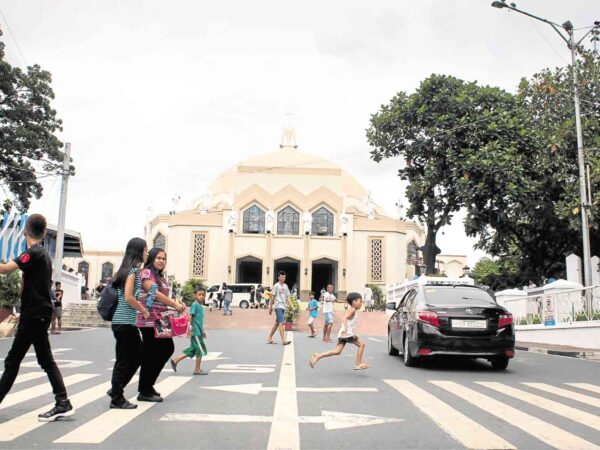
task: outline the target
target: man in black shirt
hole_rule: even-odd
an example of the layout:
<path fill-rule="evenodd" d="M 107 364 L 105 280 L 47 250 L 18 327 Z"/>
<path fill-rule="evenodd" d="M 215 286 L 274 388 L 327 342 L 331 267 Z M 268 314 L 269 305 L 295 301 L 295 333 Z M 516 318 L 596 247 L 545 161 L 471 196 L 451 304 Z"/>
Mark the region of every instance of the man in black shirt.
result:
<path fill-rule="evenodd" d="M 46 235 L 46 220 L 42 215 L 33 214 L 28 219 L 25 225 L 24 233 L 27 250 L 14 260 L 6 264 L 0 264 L 0 273 L 6 273 L 20 269 L 23 275 L 22 284 L 20 318 L 16 333 L 10 350 L 4 362 L 5 369 L 0 381 L 0 404 L 10 390 L 18 374 L 20 364 L 33 343 L 38 362 L 47 375 L 52 386 L 56 401 L 55 406 L 49 411 L 38 416 L 39 420 L 43 422 L 53 421 L 60 417 L 70 416 L 75 412 L 68 398 L 62 376 L 54 360 L 49 342 L 48 333 L 52 315 L 51 286 L 52 266 L 50 258 L 44 248 L 40 244 Z"/>

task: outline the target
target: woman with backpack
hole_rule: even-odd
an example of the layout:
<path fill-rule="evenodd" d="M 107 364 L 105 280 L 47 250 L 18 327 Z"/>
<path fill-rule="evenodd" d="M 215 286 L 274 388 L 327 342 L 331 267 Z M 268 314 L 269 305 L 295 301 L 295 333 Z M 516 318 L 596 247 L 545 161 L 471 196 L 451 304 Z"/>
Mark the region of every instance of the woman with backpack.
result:
<path fill-rule="evenodd" d="M 112 375 L 112 388 L 107 392 L 111 398 L 110 409 L 134 409 L 138 406 L 131 403 L 123 396 L 123 391 L 136 372 L 140 365 L 143 351 L 141 338 L 136 323 L 136 316 L 138 312 L 145 318 L 149 318 L 149 313 L 137 300 L 141 285 L 139 273 L 139 266 L 146 261 L 148 254 L 146 242 L 140 238 L 133 238 L 128 242 L 121 265 L 112 282 L 112 287 L 117 290 L 117 305 L 111 320 L 111 327 L 116 340 L 116 358 Z"/>
<path fill-rule="evenodd" d="M 182 313 L 186 311 L 185 305 L 169 298 L 169 289 L 168 284 L 164 277 L 164 272 L 167 260 L 166 252 L 159 248 L 152 248 L 148 254 L 148 259 L 140 275 L 141 286 L 139 300 L 141 306 L 150 313 L 148 318 L 138 311 L 136 319 L 136 325 L 141 332 L 143 345 L 143 356 L 141 364 L 138 391 L 139 389 L 138 401 L 157 402 L 162 402 L 164 398 L 153 388 L 161 371 L 174 352 L 173 338 L 155 338 L 154 321 L 161 318 L 163 314 L 167 311 L 167 307 L 171 307 Z M 152 291 L 155 291 L 152 298 L 148 299 Z"/>

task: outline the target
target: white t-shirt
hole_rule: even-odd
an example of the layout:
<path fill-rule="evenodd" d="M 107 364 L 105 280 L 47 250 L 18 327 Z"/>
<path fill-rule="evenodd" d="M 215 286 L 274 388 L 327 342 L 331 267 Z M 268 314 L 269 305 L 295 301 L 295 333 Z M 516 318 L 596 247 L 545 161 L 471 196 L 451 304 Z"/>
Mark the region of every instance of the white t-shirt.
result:
<path fill-rule="evenodd" d="M 367 287 L 366 286 L 364 293 L 364 300 L 366 304 L 370 304 L 372 300 L 373 294 L 371 288 Z"/>
<path fill-rule="evenodd" d="M 290 294 L 289 288 L 286 284 L 280 285 L 278 281 L 273 287 L 271 294 L 273 297 L 274 309 L 286 309 L 286 303 L 287 299 Z"/>
<path fill-rule="evenodd" d="M 323 303 L 323 311 L 324 313 L 333 312 L 333 302 L 335 302 L 336 298 L 332 293 L 326 292 L 323 297 L 324 302 Z"/>

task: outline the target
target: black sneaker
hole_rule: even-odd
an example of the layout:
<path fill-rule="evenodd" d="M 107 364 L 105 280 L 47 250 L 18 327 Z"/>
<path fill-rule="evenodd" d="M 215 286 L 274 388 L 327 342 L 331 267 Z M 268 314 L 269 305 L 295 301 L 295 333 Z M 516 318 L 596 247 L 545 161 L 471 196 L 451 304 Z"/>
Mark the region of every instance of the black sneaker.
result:
<path fill-rule="evenodd" d="M 135 409 L 139 406 L 130 402 L 124 398 L 120 399 L 122 400 L 112 401 L 110 403 L 110 409 Z"/>
<path fill-rule="evenodd" d="M 137 398 L 138 401 L 147 402 L 154 402 L 158 403 L 159 402 L 163 402 L 163 398 L 162 397 L 151 394 L 152 395 L 145 395 L 140 393 Z"/>
<path fill-rule="evenodd" d="M 37 415 L 40 422 L 51 422 L 56 420 L 62 417 L 68 417 L 73 415 L 75 411 L 71 404 L 69 400 L 64 400 L 60 401 L 57 401 L 56 405 L 49 411 L 45 413 Z"/>

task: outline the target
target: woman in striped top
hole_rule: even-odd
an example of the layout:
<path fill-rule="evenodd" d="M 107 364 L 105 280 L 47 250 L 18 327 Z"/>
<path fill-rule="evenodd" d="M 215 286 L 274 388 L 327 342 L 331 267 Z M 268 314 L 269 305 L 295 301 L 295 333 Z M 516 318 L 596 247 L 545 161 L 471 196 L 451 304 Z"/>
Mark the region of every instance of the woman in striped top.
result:
<path fill-rule="evenodd" d="M 116 357 L 112 377 L 112 387 L 108 393 L 111 398 L 110 408 L 117 409 L 134 409 L 138 406 L 131 403 L 124 398 L 123 391 L 140 366 L 143 351 L 141 338 L 136 323 L 136 314 L 138 310 L 144 318 L 148 318 L 149 313 L 137 300 L 141 285 L 139 274 L 139 266 L 146 261 L 148 254 L 146 242 L 140 238 L 133 238 L 128 242 L 123 260 L 119 269 L 112 282 L 113 287 L 117 288 L 118 298 L 118 303 L 112 319 L 112 330 L 116 340 Z"/>

